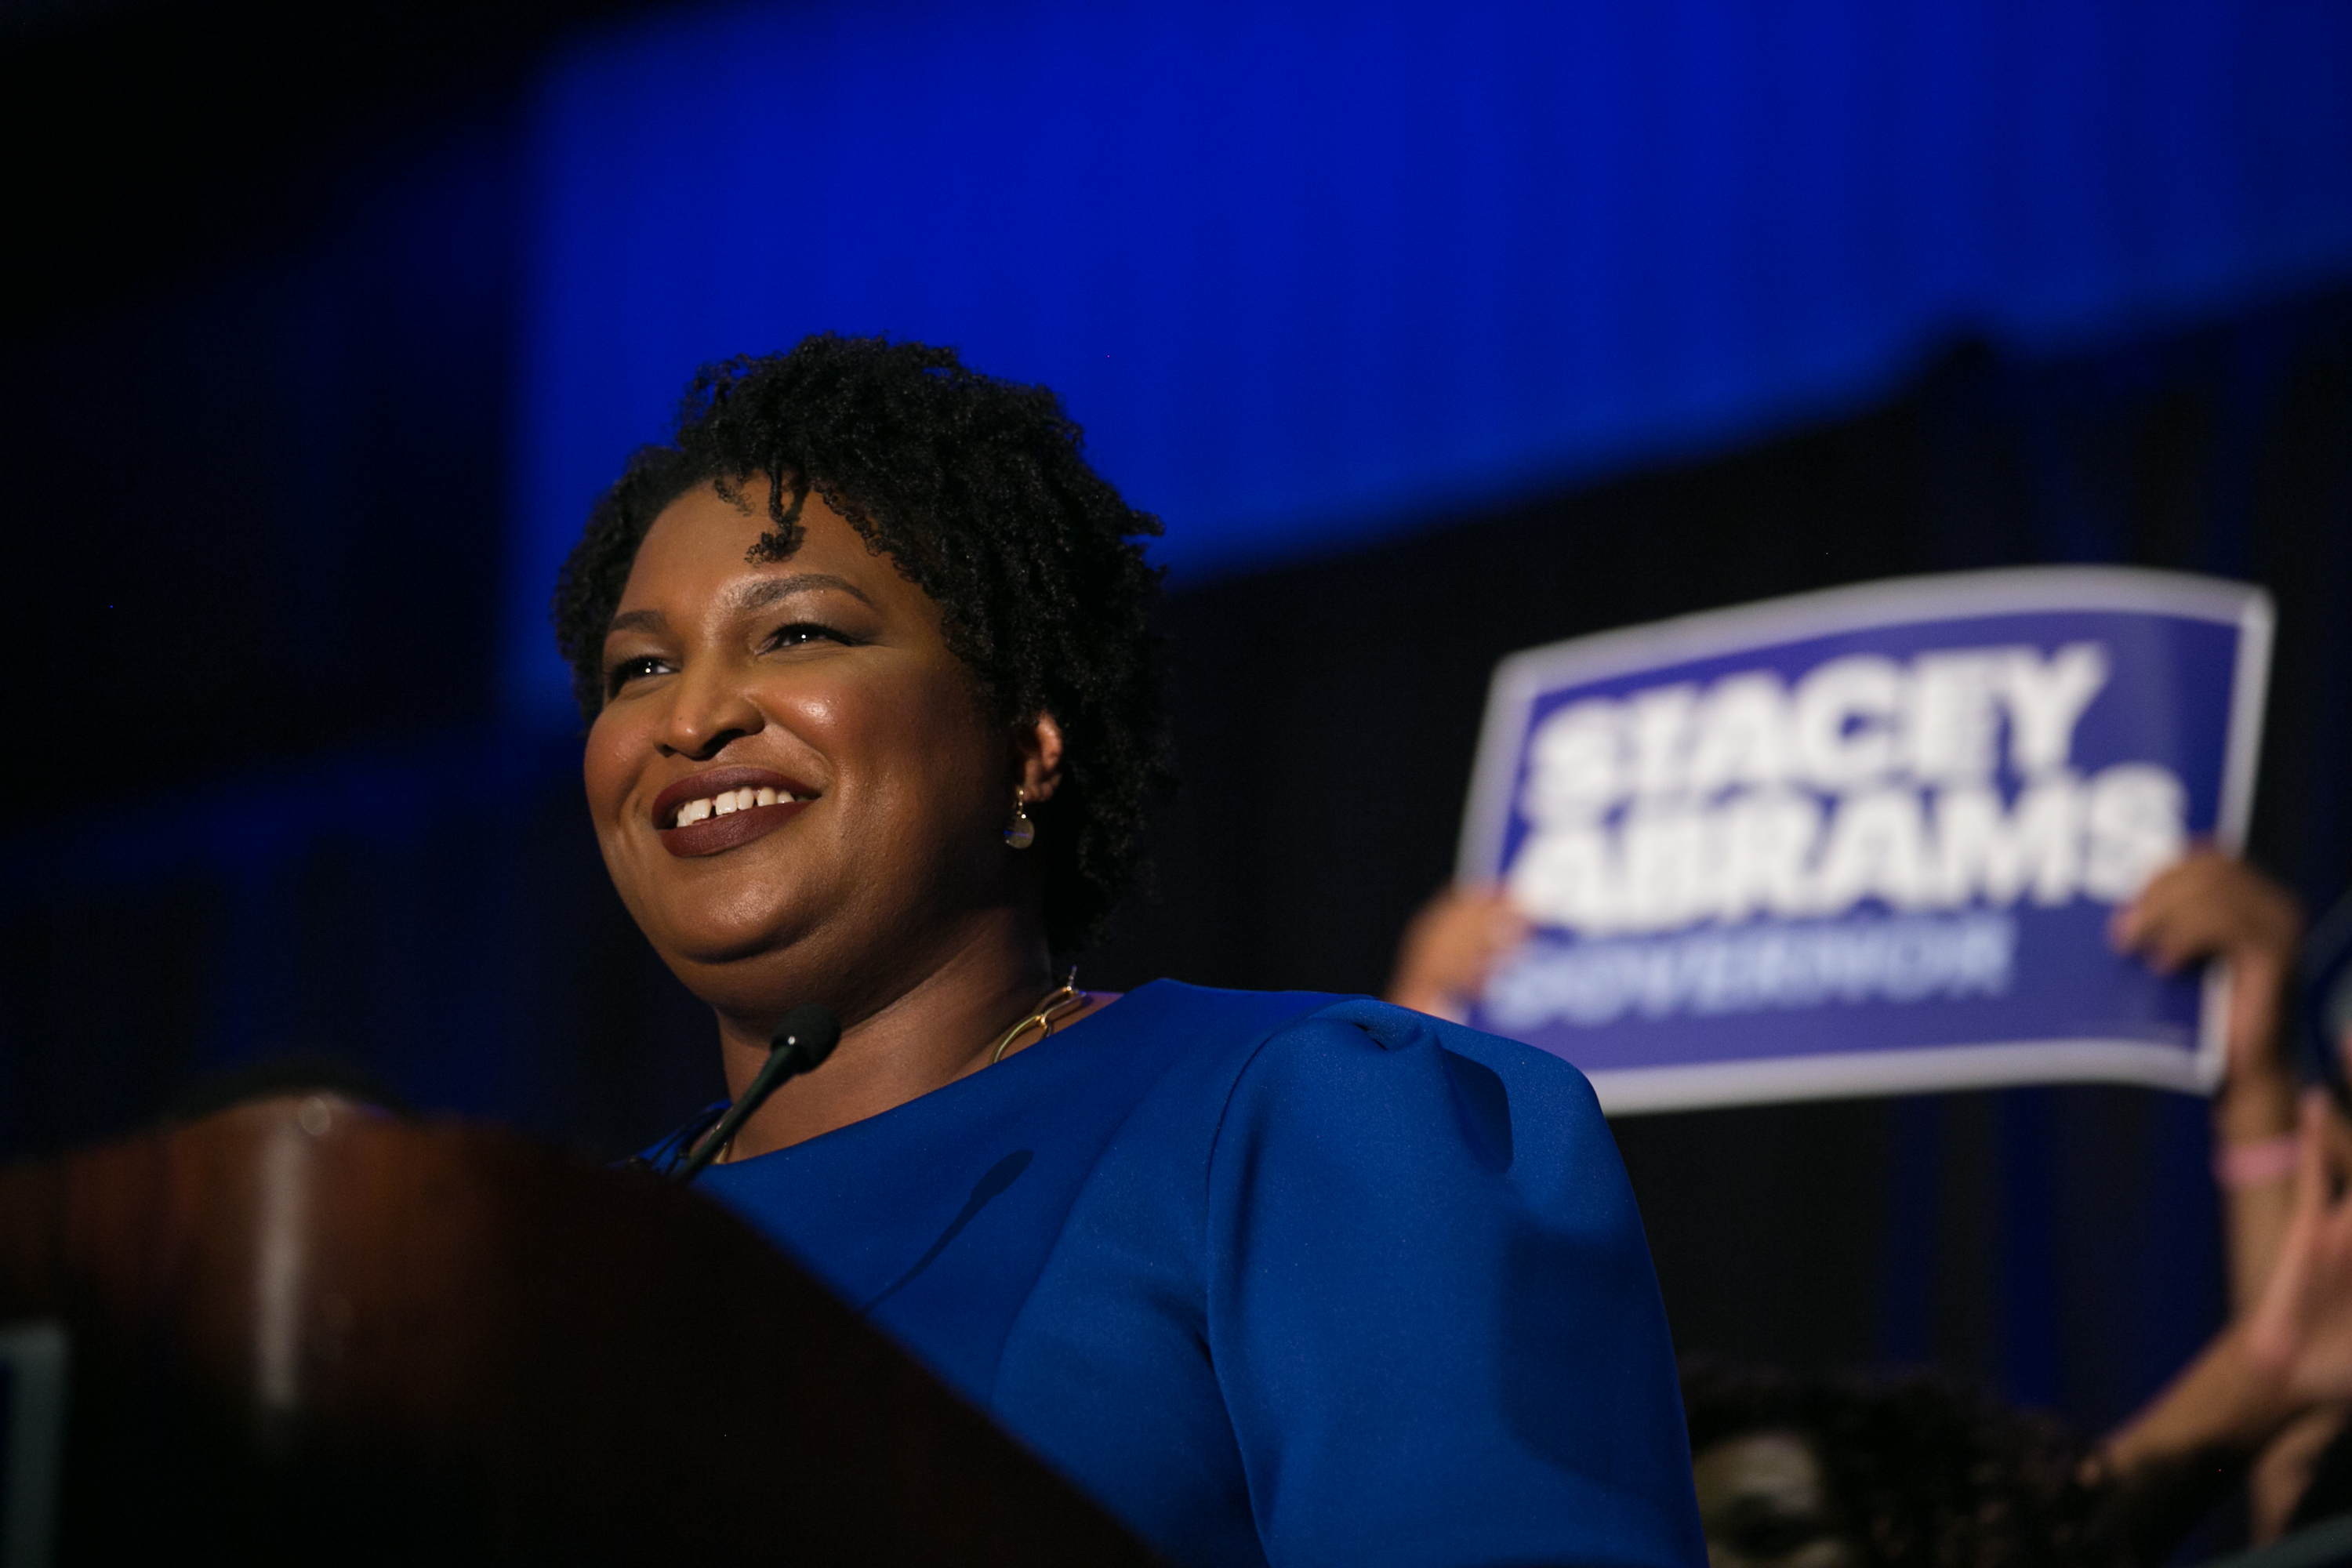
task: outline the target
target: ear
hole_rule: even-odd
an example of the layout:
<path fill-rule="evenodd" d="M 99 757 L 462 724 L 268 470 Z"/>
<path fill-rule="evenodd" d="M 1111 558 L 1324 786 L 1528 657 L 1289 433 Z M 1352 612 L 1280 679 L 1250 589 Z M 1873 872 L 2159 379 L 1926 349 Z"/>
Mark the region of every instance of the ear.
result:
<path fill-rule="evenodd" d="M 1024 801 L 1034 804 L 1052 798 L 1062 779 L 1063 737 L 1057 722 L 1049 712 L 1042 712 L 1016 728 L 1014 734 L 1018 786 Z"/>

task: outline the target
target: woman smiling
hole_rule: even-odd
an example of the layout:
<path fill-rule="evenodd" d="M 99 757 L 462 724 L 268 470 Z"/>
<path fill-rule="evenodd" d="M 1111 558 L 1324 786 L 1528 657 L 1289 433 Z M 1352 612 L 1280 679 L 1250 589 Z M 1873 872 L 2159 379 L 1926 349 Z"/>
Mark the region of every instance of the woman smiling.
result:
<path fill-rule="evenodd" d="M 1149 626 L 1157 583 L 1139 542 L 1159 530 L 1089 468 L 1054 395 L 975 375 L 941 349 L 824 337 L 698 376 L 670 445 L 642 450 L 595 511 L 561 580 L 555 617 L 586 716 L 585 786 L 605 861 L 628 909 L 675 973 L 713 1010 L 730 1093 L 745 1091 L 786 1012 L 820 1002 L 842 1020 L 839 1047 L 747 1120 L 702 1183 L 1171 1557 L 1194 1563 L 1703 1563 L 1671 1354 L 1645 1248 L 1612 1142 L 1580 1076 L 1534 1050 L 1363 999 L 1206 991 L 1160 980 L 1118 998 L 1057 984 L 1055 963 L 1094 935 L 1136 869 L 1144 807 L 1165 753 Z M 718 1119 L 716 1108 L 653 1152 L 666 1164 Z"/>

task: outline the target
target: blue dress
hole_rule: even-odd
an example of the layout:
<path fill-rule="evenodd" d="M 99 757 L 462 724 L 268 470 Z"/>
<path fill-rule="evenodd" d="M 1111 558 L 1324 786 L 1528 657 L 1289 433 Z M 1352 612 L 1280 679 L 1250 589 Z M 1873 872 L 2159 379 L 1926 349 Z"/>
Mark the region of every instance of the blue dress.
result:
<path fill-rule="evenodd" d="M 790 1148 L 706 1171 L 700 1189 L 734 1209 L 1179 1564 L 1705 1564 L 1669 1335 L 1635 1208 L 1612 1141 L 1582 1076 L 1543 1052 L 1365 999 L 1215 991 L 1158 981 L 992 1067 L 891 1110 Z M 649 1152 L 666 1163 L 707 1120 Z"/>

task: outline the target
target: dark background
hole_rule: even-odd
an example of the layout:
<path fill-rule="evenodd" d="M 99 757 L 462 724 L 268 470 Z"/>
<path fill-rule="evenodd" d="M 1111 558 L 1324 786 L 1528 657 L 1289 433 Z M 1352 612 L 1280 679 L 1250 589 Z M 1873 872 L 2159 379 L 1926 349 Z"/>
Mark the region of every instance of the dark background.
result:
<path fill-rule="evenodd" d="M 129 2 L 9 12 L 0 96 L 12 243 L 0 297 L 0 399 L 18 627 L 0 857 L 0 1158 L 26 1157 L 141 1124 L 223 1069 L 285 1052 L 357 1063 L 423 1106 L 504 1120 L 603 1158 L 634 1148 L 718 1090 L 708 1020 L 650 956 L 607 887 L 577 794 L 577 741 L 500 707 L 496 650 L 527 236 L 520 86 L 535 50 L 640 5 L 309 7 Z M 1437 516 L 1379 546 L 1181 587 L 1166 609 L 1183 789 L 1160 826 L 1160 882 L 1082 973 L 1109 988 L 1162 974 L 1210 984 L 1377 991 L 1406 916 L 1448 877 L 1475 727 L 1494 660 L 1528 645 L 1692 610 L 1893 574 L 2041 562 L 2127 562 L 2259 581 L 2278 599 L 2279 632 L 2252 853 L 2320 909 L 2351 880 L 2352 279 L 2050 353 L 1957 338 L 1875 407 L 1486 513 Z M 2142 1398 L 2220 1320 L 2221 1274 L 2201 1104 L 2178 1095 L 2082 1087 L 1621 1119 L 1618 1126 L 1683 1347 L 1808 1365 L 1940 1362 L 2097 1425 Z"/>
<path fill-rule="evenodd" d="M 1130 910 L 1098 972 L 1105 980 L 1169 972 L 1237 985 L 1376 989 L 1407 912 L 1448 878 L 1487 674 L 1502 654 L 1554 638 L 1764 596 L 1905 574 L 2047 562 L 2118 561 L 2262 581 L 2277 599 L 2280 623 L 2251 854 L 2323 908 L 2346 884 L 2352 636 L 2352 298 L 2338 296 L 2258 311 L 2237 322 L 2041 363 L 1959 345 L 1883 408 L 1700 464 L 1651 473 L 1381 549 L 1182 593 L 1170 605 L 1184 791 L 1163 839 L 1160 899 Z M 1933 1363 L 1961 1368 L 2092 1423 L 2116 1419 L 2211 1331 L 2221 1310 L 2218 1237 L 2201 1102 L 2152 1091 L 2083 1087 L 1620 1118 L 1614 1124 L 1647 1219 L 1671 1313 L 1685 1348 L 1790 1363 Z"/>

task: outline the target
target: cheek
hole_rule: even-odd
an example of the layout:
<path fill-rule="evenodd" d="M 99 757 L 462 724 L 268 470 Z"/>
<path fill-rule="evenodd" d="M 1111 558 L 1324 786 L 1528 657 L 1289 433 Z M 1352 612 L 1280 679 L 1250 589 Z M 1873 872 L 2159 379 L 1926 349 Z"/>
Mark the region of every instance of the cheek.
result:
<path fill-rule="evenodd" d="M 898 836 L 908 841 L 954 842 L 967 836 L 971 822 L 992 816 L 1003 763 L 1003 739 L 961 679 L 950 672 L 932 674 L 923 681 L 866 694 L 854 718 L 846 703 L 839 712 L 841 742 L 863 753 L 873 808 L 891 816 L 916 816 L 920 821 L 902 823 Z M 1004 783 L 1003 812 L 1010 813 L 1010 783 Z"/>
<path fill-rule="evenodd" d="M 634 781 L 640 752 L 629 725 L 608 707 L 592 723 L 583 750 L 583 776 L 588 804 L 600 837 L 617 825 L 622 805 Z"/>
<path fill-rule="evenodd" d="M 946 813 L 977 808 L 993 798 L 1000 784 L 1011 789 L 1003 775 L 1005 751 L 1003 731 L 983 714 L 977 700 L 959 680 L 949 689 L 931 694 L 931 700 L 919 712 L 911 711 L 904 718 L 904 742 L 920 760 L 921 770 L 936 805 Z"/>

